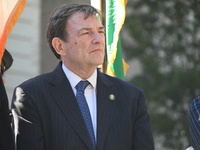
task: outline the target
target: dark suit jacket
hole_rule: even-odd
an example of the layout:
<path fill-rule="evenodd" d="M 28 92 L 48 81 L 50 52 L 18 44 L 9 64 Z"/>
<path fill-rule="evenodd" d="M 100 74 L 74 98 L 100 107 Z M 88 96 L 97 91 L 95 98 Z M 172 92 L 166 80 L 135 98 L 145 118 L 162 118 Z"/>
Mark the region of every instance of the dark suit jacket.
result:
<path fill-rule="evenodd" d="M 190 130 L 191 144 L 194 148 L 196 150 L 200 149 L 200 121 L 199 123 L 200 115 L 200 96 L 196 98 L 192 101 L 192 102 L 190 106 L 189 115 L 189 124 Z"/>
<path fill-rule="evenodd" d="M 4 85 L 3 86 L 2 77 L 0 74 L 0 150 L 14 150 L 14 145 L 13 136 L 11 128 L 11 125 L 9 113 L 8 100 Z"/>
<path fill-rule="evenodd" d="M 16 88 L 13 100 L 14 102 L 12 106 L 14 113 L 17 143 L 18 150 L 93 150 L 93 147 L 78 105 L 74 94 L 68 80 L 65 75 L 61 67 L 61 62 L 54 71 L 50 73 L 38 76 L 23 83 Z M 151 130 L 151 125 L 145 102 L 145 99 L 142 91 L 136 87 L 119 79 L 108 76 L 98 71 L 97 80 L 97 150 L 153 150 L 154 148 L 153 140 Z M 113 100 L 108 96 L 112 93 L 116 98 Z"/>

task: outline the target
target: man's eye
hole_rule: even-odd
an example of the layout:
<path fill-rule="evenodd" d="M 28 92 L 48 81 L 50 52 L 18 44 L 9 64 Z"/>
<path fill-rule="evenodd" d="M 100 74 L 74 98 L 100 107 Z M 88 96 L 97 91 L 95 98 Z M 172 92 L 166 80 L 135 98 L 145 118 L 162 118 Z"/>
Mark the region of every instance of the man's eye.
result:
<path fill-rule="evenodd" d="M 85 33 L 82 34 L 85 35 L 89 34 L 89 32 L 85 32 Z"/>

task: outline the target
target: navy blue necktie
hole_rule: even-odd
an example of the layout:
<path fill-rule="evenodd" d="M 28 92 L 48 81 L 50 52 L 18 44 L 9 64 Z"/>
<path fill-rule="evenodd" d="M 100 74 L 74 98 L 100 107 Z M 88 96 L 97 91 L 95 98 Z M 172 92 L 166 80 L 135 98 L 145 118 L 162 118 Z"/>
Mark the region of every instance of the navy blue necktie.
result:
<path fill-rule="evenodd" d="M 94 146 L 94 148 L 96 148 L 96 144 L 95 139 L 93 127 L 90 113 L 88 105 L 84 95 L 84 91 L 86 87 L 90 84 L 88 81 L 80 81 L 76 86 L 77 91 L 76 98 L 80 109 L 83 117 L 91 139 Z"/>

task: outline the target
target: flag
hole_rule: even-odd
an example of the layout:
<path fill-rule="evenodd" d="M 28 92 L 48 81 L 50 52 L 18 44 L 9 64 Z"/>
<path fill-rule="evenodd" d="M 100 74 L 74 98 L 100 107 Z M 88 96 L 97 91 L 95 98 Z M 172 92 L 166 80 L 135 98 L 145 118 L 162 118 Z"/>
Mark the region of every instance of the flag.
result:
<path fill-rule="evenodd" d="M 25 7 L 26 3 L 26 0 L 0 0 L 0 62 L 1 64 L 3 53 L 4 55 L 4 51 L 7 39 L 11 32 L 14 26 L 18 20 Z"/>
<path fill-rule="evenodd" d="M 104 9 L 105 23 L 104 23 L 106 30 L 106 59 L 105 61 L 106 65 L 104 64 L 103 66 L 107 69 L 103 69 L 107 71 L 105 73 L 119 78 L 124 80 L 128 66 L 125 62 L 122 57 L 122 52 L 120 38 L 120 32 L 125 20 L 125 16 L 126 10 L 125 11 L 126 5 L 128 0 L 105 0 L 104 3 Z"/>

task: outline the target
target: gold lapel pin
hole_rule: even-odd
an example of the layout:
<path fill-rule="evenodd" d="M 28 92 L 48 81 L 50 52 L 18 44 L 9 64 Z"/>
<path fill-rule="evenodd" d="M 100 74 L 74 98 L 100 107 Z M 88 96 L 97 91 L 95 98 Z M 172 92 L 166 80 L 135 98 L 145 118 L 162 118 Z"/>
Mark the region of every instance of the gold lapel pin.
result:
<path fill-rule="evenodd" d="M 110 94 L 109 97 L 110 100 L 115 100 L 115 96 L 112 94 Z"/>

